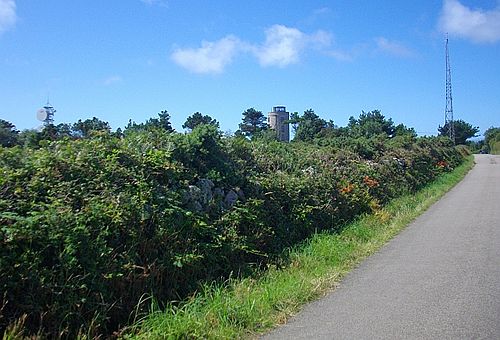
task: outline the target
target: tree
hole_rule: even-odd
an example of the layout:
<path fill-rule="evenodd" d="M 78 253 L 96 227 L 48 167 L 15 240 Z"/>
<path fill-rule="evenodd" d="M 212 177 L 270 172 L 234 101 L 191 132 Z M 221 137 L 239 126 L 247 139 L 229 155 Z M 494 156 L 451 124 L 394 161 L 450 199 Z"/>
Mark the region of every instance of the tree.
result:
<path fill-rule="evenodd" d="M 239 129 L 245 136 L 249 137 L 253 137 L 257 133 L 264 130 L 268 129 L 268 125 L 265 117 L 261 111 L 258 111 L 253 108 L 249 108 L 241 114 L 243 115 L 242 123 L 239 124 Z"/>
<path fill-rule="evenodd" d="M 19 140 L 20 144 L 34 148 L 38 148 L 40 140 L 42 140 L 41 132 L 36 130 L 37 129 L 26 129 L 19 133 Z"/>
<path fill-rule="evenodd" d="M 101 131 L 109 133 L 111 130 L 109 123 L 101 120 L 95 117 L 91 119 L 87 119 L 83 121 L 80 118 L 77 123 L 73 123 L 72 130 L 75 137 L 81 137 L 85 138 L 90 137 L 94 132 Z"/>
<path fill-rule="evenodd" d="M 466 144 L 467 139 L 474 137 L 477 137 L 477 133 L 479 132 L 479 127 L 474 127 L 470 124 L 462 120 L 453 120 L 453 125 L 455 133 L 455 144 L 461 145 L 462 144 Z M 448 136 L 449 126 L 449 122 L 445 122 L 447 123 L 443 126 L 438 126 L 438 130 L 441 136 Z"/>
<path fill-rule="evenodd" d="M 255 140 L 259 140 L 267 142 L 276 141 L 278 141 L 278 137 L 276 131 L 272 129 L 265 129 L 267 130 L 262 130 L 258 132 L 254 135 L 252 139 Z"/>
<path fill-rule="evenodd" d="M 15 125 L 5 120 L 1 119 L 0 120 L 0 145 L 4 147 L 10 147 L 15 145 L 18 144 L 19 140 L 18 141 L 19 132 L 20 131 L 16 130 Z"/>
<path fill-rule="evenodd" d="M 57 135 L 57 139 L 60 139 L 65 137 L 69 137 L 69 138 L 73 137 L 72 128 L 71 124 L 63 123 L 61 123 L 55 126 Z"/>
<path fill-rule="evenodd" d="M 486 151 L 496 154 L 500 153 L 500 128 L 498 127 L 490 127 L 490 128 L 486 130 L 484 134 L 485 138 L 484 142 L 486 146 Z"/>
<path fill-rule="evenodd" d="M 382 134 L 384 134 L 389 137 L 393 137 L 395 133 L 395 128 L 392 119 L 385 119 L 385 116 L 381 114 L 380 110 L 374 110 L 370 112 L 364 112 L 363 110 L 358 119 L 351 116 L 349 119 L 348 128 L 351 136 L 358 137 L 362 136 L 367 138 Z"/>
<path fill-rule="evenodd" d="M 298 125 L 300 121 L 300 116 L 298 112 L 294 112 L 290 114 L 290 118 L 287 123 L 291 125 L 293 129 L 294 134 L 296 133 L 298 126 Z"/>
<path fill-rule="evenodd" d="M 150 118 L 145 124 L 146 128 L 150 127 L 154 127 L 164 129 L 168 131 L 172 131 L 174 130 L 171 125 L 170 120 L 170 115 L 167 110 L 163 110 L 159 113 L 158 114 L 158 118 Z"/>
<path fill-rule="evenodd" d="M 170 115 L 166 109 L 158 113 L 158 118 L 150 118 L 144 123 L 137 124 L 130 119 L 125 129 L 124 134 L 131 131 L 146 130 L 159 128 L 171 132 L 175 130 L 171 127 L 170 119 Z"/>
<path fill-rule="evenodd" d="M 119 138 L 123 138 L 124 134 L 123 136 L 123 132 L 121 128 L 119 126 L 116 131 L 112 133 L 113 136 Z"/>
<path fill-rule="evenodd" d="M 333 123 L 329 123 L 315 114 L 314 110 L 310 109 L 306 110 L 302 116 L 298 118 L 298 123 L 297 128 L 295 134 L 294 140 L 301 141 L 309 141 L 314 139 L 321 131 L 332 125 L 333 127 Z"/>
<path fill-rule="evenodd" d="M 413 138 L 417 138 L 417 134 L 414 128 L 409 128 L 404 125 L 404 124 L 400 124 L 394 127 L 394 136 L 409 136 Z"/>
<path fill-rule="evenodd" d="M 182 126 L 184 129 L 188 129 L 193 130 L 196 126 L 201 125 L 212 125 L 218 128 L 219 128 L 219 124 L 218 121 L 212 118 L 208 115 L 203 115 L 199 112 L 196 112 L 192 114 L 192 115 L 188 117 L 186 121 Z"/>
<path fill-rule="evenodd" d="M 26 129 L 19 133 L 19 144 L 31 147 L 32 148 L 36 148 L 40 147 L 40 142 L 44 140 L 47 141 L 52 141 L 59 140 L 64 138 L 68 138 L 72 139 L 76 138 L 81 137 L 81 133 L 76 133 L 74 132 L 71 124 L 65 123 L 61 123 L 57 125 L 51 124 L 44 125 L 42 129 L 39 131 L 35 129 Z"/>
<path fill-rule="evenodd" d="M 500 128 L 498 127 L 490 127 L 490 128 L 486 130 L 484 134 L 485 140 L 486 143 L 490 143 L 492 141 L 500 141 Z"/>

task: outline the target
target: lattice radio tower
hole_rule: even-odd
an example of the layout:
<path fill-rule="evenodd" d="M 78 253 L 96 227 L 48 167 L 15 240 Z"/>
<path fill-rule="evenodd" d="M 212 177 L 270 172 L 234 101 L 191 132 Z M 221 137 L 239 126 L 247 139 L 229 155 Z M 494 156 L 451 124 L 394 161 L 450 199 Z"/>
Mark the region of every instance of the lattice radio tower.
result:
<path fill-rule="evenodd" d="M 53 118 L 56 111 L 53 106 L 49 103 L 49 99 L 47 97 L 47 103 L 44 107 L 39 109 L 37 112 L 37 119 L 43 122 L 45 126 L 52 124 L 53 124 L 54 119 Z"/>
<path fill-rule="evenodd" d="M 453 112 L 452 87 L 451 70 L 448 43 L 448 36 L 446 36 L 446 97 L 445 120 L 445 125 L 448 129 L 447 134 L 455 144 L 455 134 Z"/>

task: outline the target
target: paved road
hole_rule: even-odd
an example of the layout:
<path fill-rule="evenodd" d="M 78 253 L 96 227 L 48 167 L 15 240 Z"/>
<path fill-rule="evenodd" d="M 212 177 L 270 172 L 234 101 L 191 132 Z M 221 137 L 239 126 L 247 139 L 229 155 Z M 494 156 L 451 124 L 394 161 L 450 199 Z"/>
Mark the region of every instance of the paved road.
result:
<path fill-rule="evenodd" d="M 475 168 L 457 186 L 381 250 L 369 258 L 345 278 L 338 289 L 324 298 L 309 305 L 286 325 L 267 335 L 264 339 L 500 339 L 500 156 L 477 155 Z"/>

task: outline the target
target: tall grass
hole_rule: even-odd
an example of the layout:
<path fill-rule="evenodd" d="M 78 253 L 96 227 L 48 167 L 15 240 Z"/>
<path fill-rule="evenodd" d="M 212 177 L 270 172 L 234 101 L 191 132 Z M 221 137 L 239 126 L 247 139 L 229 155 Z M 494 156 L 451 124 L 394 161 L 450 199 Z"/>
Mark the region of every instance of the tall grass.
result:
<path fill-rule="evenodd" d="M 470 155 L 465 163 L 450 173 L 445 174 L 417 193 L 401 197 L 393 201 L 373 214 L 364 216 L 344 228 L 341 232 L 336 234 L 328 233 L 317 234 L 304 244 L 289 251 L 286 264 L 282 268 L 270 267 L 258 277 L 227 281 L 224 285 L 207 285 L 187 301 L 179 305 L 171 305 L 162 312 L 155 312 L 129 329 L 123 337 L 140 339 L 187 338 L 227 339 L 249 337 L 263 333 L 284 322 L 306 303 L 316 299 L 332 289 L 340 280 L 362 260 L 379 249 L 407 225 L 434 203 L 463 178 L 473 166 L 473 159 Z"/>

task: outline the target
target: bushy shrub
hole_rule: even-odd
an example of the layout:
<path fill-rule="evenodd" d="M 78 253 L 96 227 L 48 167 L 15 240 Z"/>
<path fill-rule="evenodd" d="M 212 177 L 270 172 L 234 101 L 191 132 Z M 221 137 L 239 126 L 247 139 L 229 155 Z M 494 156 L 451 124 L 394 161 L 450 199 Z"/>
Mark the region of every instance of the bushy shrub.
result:
<path fill-rule="evenodd" d="M 0 148 L 0 287 L 1 291 L 0 324 L 3 328 L 26 314 L 28 332 L 35 333 L 41 329 L 48 335 L 74 336 L 81 328 L 94 335 L 113 332 L 126 324 L 145 296 L 153 296 L 160 304 L 184 298 L 198 288 L 200 283 L 246 273 L 254 267 L 273 261 L 286 248 L 323 229 L 337 229 L 360 214 L 374 210 L 394 197 L 423 187 L 441 173 L 453 169 L 464 158 L 446 139 L 432 138 L 401 141 L 393 145 L 373 137 L 354 140 L 328 141 L 323 144 L 299 142 L 287 144 L 269 140 L 249 141 L 241 137 L 223 138 L 214 126 L 200 125 L 189 134 L 179 134 L 163 129 L 133 130 L 122 138 L 106 133 L 89 139 L 48 142 L 36 150 L 28 147 Z"/>

